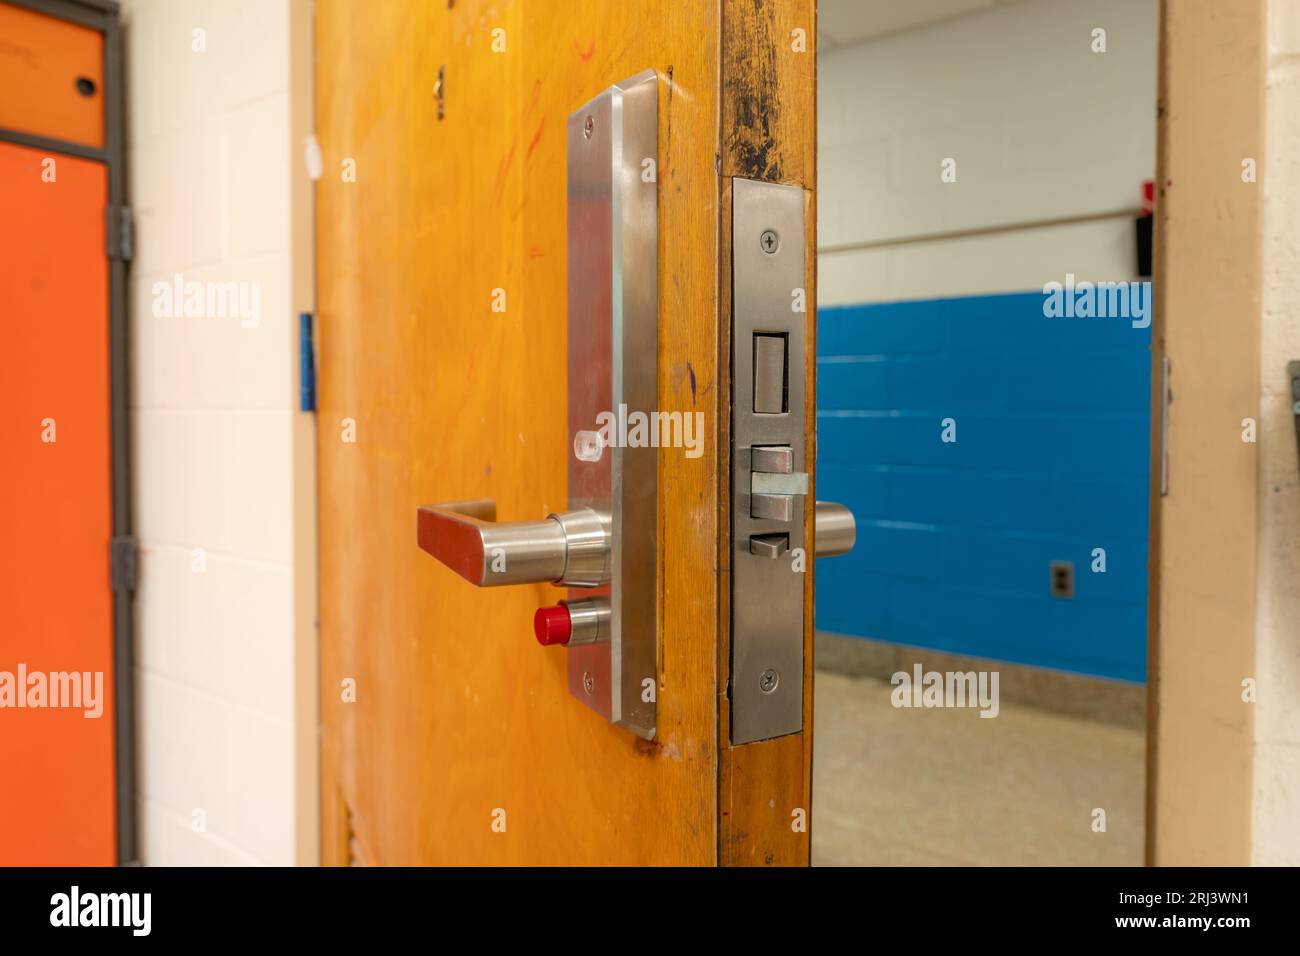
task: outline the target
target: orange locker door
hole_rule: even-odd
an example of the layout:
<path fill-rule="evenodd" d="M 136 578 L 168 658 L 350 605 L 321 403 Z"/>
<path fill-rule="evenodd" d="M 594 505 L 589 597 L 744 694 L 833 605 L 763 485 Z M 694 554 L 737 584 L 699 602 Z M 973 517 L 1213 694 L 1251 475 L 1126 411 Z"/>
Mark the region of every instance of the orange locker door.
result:
<path fill-rule="evenodd" d="M 0 450 L 0 792 L 0 865 L 111 864 L 115 863 L 115 804 L 112 593 L 110 584 L 111 478 L 109 379 L 109 269 L 105 246 L 106 167 L 101 163 L 0 142 Z"/>
<path fill-rule="evenodd" d="M 105 141 L 104 78 L 104 37 L 100 31 L 0 2 L 0 128 L 92 147 L 102 147 Z"/>

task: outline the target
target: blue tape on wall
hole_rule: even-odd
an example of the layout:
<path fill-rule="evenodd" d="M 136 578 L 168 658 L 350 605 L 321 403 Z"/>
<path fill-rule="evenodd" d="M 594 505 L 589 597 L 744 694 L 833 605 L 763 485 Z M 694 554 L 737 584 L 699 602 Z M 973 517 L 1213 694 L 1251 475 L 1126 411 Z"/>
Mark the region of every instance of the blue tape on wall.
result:
<path fill-rule="evenodd" d="M 315 374 L 312 332 L 312 313 L 304 312 L 299 314 L 300 400 L 300 412 L 314 412 L 316 408 L 316 397 Z"/>
<path fill-rule="evenodd" d="M 858 516 L 858 543 L 850 555 L 818 563 L 816 611 L 819 630 L 1131 681 L 1145 681 L 1150 383 L 1150 333 L 1121 318 L 1047 318 L 1040 291 L 1026 293 L 826 308 L 818 312 L 818 497 L 845 503 Z M 1074 564 L 1074 598 L 1052 597 L 1050 567 L 1055 560 Z M 955 420 L 956 442 L 940 441 L 944 418 Z M 1093 573 L 1094 548 L 1105 551 L 1105 573 Z"/>

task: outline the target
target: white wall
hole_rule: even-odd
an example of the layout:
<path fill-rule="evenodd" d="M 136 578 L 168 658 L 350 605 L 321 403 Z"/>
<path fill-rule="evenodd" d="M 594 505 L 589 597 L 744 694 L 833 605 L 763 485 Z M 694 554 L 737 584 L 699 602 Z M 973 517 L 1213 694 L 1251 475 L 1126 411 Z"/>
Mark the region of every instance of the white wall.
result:
<path fill-rule="evenodd" d="M 123 10 L 127 51 L 129 197 L 137 227 L 131 304 L 134 515 L 141 559 L 136 608 L 137 726 L 140 850 L 146 864 L 289 864 L 295 862 L 295 806 L 317 787 L 295 766 L 295 732 L 314 731 L 315 706 L 295 679 L 295 570 L 294 467 L 296 312 L 312 305 L 293 300 L 293 279 L 305 252 L 292 241 L 291 162 L 302 162 L 291 140 L 290 0 L 128 0 Z M 178 273 L 187 281 L 251 282 L 260 288 L 260 320 L 254 329 L 235 318 L 156 317 L 154 283 Z M 196 30 L 204 31 L 205 52 L 195 51 Z"/>
<path fill-rule="evenodd" d="M 1267 146 L 1261 179 L 1265 197 L 1261 337 L 1257 586 L 1256 669 L 1258 696 L 1255 713 L 1253 862 L 1262 865 L 1300 865 L 1300 483 L 1287 361 L 1300 359 L 1300 229 L 1295 216 L 1300 207 L 1300 4 L 1293 0 L 1269 0 L 1266 101 Z"/>
<path fill-rule="evenodd" d="M 1157 18 L 1155 0 L 1028 0 L 853 46 L 819 52 L 819 248 L 887 240 L 945 231 L 1094 214 L 1140 206 L 1142 182 L 1155 176 Z M 1135 270 L 1133 222 L 1123 219 L 818 255 L 819 305 L 1029 290 L 1071 272 L 1082 278 L 1129 278 Z M 956 160 L 956 182 L 940 181 L 940 164 L 948 156 Z M 1095 26 L 1106 29 L 1107 52 L 1090 50 Z"/>

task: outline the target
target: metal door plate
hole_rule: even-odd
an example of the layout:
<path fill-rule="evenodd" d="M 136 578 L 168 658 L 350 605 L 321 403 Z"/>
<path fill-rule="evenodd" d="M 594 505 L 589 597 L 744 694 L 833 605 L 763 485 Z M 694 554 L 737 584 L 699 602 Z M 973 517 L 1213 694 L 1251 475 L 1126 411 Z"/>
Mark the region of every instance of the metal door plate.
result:
<path fill-rule="evenodd" d="M 805 313 L 798 310 L 805 279 L 804 189 L 737 178 L 732 180 L 733 215 L 732 602 L 730 706 L 732 743 L 740 744 L 801 731 L 803 718 L 804 574 L 812 569 L 804 538 L 804 513 L 809 504 L 805 459 Z M 800 565 L 795 549 L 804 549 Z"/>
<path fill-rule="evenodd" d="M 571 600 L 607 595 L 611 606 L 611 633 L 608 641 L 568 649 L 569 692 L 616 724 L 648 739 L 655 737 L 658 614 L 657 575 L 657 448 L 593 447 L 589 439 L 600 432 L 601 414 L 618 416 L 621 408 L 649 413 L 657 407 L 658 272 L 657 267 L 657 74 L 651 69 L 611 87 L 570 115 L 567 128 L 568 435 L 575 443 L 568 456 L 569 510 L 590 507 L 609 517 L 611 530 L 611 582 L 601 589 L 571 589 Z"/>

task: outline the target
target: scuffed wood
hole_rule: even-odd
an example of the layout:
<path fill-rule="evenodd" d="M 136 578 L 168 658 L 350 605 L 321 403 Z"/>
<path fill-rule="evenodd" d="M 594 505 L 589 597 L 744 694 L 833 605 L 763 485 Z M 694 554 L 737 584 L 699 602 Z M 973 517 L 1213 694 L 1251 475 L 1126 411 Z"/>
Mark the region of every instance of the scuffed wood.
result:
<path fill-rule="evenodd" d="M 813 0 L 725 0 L 723 5 L 722 154 L 723 187 L 721 355 L 730 356 L 731 263 L 730 236 L 731 177 L 737 177 L 800 185 L 807 191 L 806 234 L 807 346 L 805 356 L 806 462 L 815 462 L 816 196 L 816 20 Z M 729 712 L 725 683 L 719 695 L 719 745 L 721 749 L 719 859 L 722 865 L 807 865 L 810 861 L 813 697 L 813 632 L 814 562 L 810 561 L 805 579 L 804 672 L 804 731 L 798 734 L 732 748 L 729 741 Z M 719 672 L 730 672 L 729 544 L 723 542 Z M 724 472 L 719 493 L 723 526 L 730 520 L 729 478 Z M 813 508 L 806 508 L 805 540 L 812 542 Z M 808 501 L 815 499 L 814 473 Z M 722 417 L 729 422 L 730 408 Z"/>
<path fill-rule="evenodd" d="M 321 696 L 323 843 L 327 862 L 342 862 L 338 825 L 345 801 L 360 845 L 375 864 L 714 864 L 717 859 L 717 657 L 720 440 L 718 339 L 718 7 L 710 3 L 667 4 L 654 0 L 564 6 L 477 2 L 399 4 L 317 0 L 317 130 L 327 170 L 318 187 Z M 536 647 L 530 630 L 533 609 L 562 595 L 547 585 L 476 590 L 415 548 L 415 508 L 430 501 L 493 496 L 502 520 L 535 519 L 564 506 L 568 437 L 565 408 L 565 123 L 569 112 L 611 84 L 651 66 L 660 71 L 660 405 L 705 412 L 704 456 L 661 455 L 661 612 L 659 740 L 649 744 L 613 727 L 568 695 L 563 652 Z M 445 68 L 445 117 L 439 121 L 432 91 L 440 67 Z M 356 444 L 340 442 L 340 422 L 356 420 Z M 357 182 L 341 181 L 340 162 L 356 159 Z M 340 682 L 356 680 L 356 702 L 341 701 Z M 492 52 L 492 29 L 504 29 L 505 52 Z M 504 314 L 489 309 L 497 288 L 507 294 Z M 505 833 L 491 828 L 496 810 L 505 810 Z"/>
<path fill-rule="evenodd" d="M 723 7 L 722 86 L 722 174 L 772 182 L 799 184 L 811 189 L 815 181 L 815 129 L 816 35 L 815 4 L 810 0 L 725 0 Z"/>

